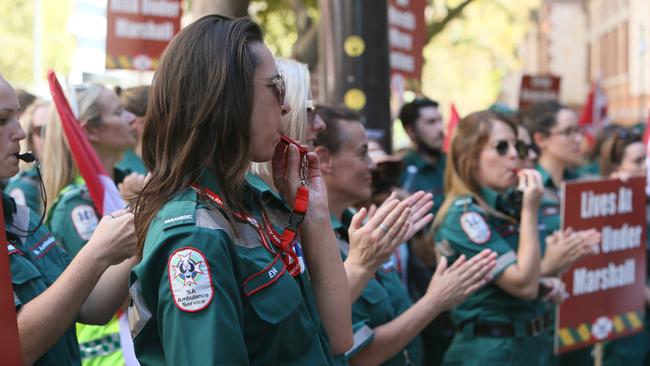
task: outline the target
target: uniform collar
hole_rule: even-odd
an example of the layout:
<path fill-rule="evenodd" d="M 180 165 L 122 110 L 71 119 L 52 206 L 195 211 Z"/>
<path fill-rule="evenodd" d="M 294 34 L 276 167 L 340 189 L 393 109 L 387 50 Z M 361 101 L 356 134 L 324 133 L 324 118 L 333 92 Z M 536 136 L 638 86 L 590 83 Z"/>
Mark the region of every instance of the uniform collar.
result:
<path fill-rule="evenodd" d="M 245 178 L 248 184 L 254 189 L 260 192 L 263 198 L 267 197 L 271 197 L 286 206 L 284 199 L 280 196 L 278 192 L 274 191 L 259 175 L 255 174 L 248 172 L 250 173 L 246 173 Z"/>
<path fill-rule="evenodd" d="M 205 168 L 202 172 L 199 177 L 198 182 L 201 187 L 209 189 L 221 197 L 222 195 L 221 191 L 217 183 L 216 176 L 213 170 L 209 168 Z"/>
<path fill-rule="evenodd" d="M 501 196 L 498 192 L 488 188 L 482 187 L 480 189 L 480 194 L 481 196 L 488 205 L 493 208 L 496 208 L 500 201 L 501 197 Z"/>
<path fill-rule="evenodd" d="M 2 193 L 2 203 L 3 207 L 5 224 L 11 224 L 13 220 L 13 217 L 17 210 L 16 204 L 13 198 L 3 192 Z M 5 228 L 0 228 L 2 231 Z"/>
<path fill-rule="evenodd" d="M 556 190 L 560 187 L 556 187 L 549 172 L 538 163 L 536 163 L 535 168 L 540 174 L 542 178 L 542 182 L 544 187 L 554 189 Z M 563 173 L 563 179 L 567 181 L 575 180 L 579 177 L 576 173 L 566 168 Z"/>
<path fill-rule="evenodd" d="M 436 164 L 432 164 L 423 158 L 420 153 L 416 151 L 412 151 L 407 154 L 404 158 L 405 165 L 414 165 L 419 169 L 428 168 L 426 167 L 434 168 L 440 166 L 444 166 L 446 158 L 446 155 L 442 153 L 439 156 Z"/>

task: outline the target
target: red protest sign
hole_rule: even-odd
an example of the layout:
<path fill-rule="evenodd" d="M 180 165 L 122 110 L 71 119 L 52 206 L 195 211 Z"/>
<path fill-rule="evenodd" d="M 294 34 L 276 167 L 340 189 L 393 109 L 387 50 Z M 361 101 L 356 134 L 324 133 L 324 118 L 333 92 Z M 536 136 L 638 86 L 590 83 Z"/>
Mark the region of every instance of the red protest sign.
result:
<path fill-rule="evenodd" d="M 107 10 L 106 69 L 154 70 L 157 65 L 158 59 L 168 43 L 180 29 L 181 1 L 161 0 L 109 0 Z"/>
<path fill-rule="evenodd" d="M 549 75 L 523 75 L 522 77 L 519 100 L 519 109 L 523 109 L 536 103 L 549 100 L 555 100 L 559 99 L 560 87 L 560 77 Z"/>
<path fill-rule="evenodd" d="M 5 251 L 0 254 L 0 324 L 3 324 L 0 328 L 0 355 L 2 355 L 3 363 L 7 365 L 22 365 L 20 345 L 18 335 L 17 319 L 9 260 L 9 256 Z M 8 251 L 8 241 L 6 237 L 4 217 L 3 198 L 0 194 L 0 246 Z"/>
<path fill-rule="evenodd" d="M 388 25 L 391 75 L 394 77 L 398 73 L 404 80 L 413 80 L 419 82 L 421 75 L 423 60 L 422 51 L 425 43 L 426 29 L 424 14 L 426 4 L 426 0 L 389 0 L 388 5 Z"/>
<path fill-rule="evenodd" d="M 646 278 L 646 211 L 645 178 L 633 178 L 625 182 L 613 180 L 586 181 L 567 183 L 563 186 L 562 217 L 562 227 L 577 230 L 594 228 L 600 231 L 602 238 L 596 253 L 577 261 L 562 277 L 570 297 L 558 307 L 557 325 L 555 344 L 556 353 L 562 353 L 587 346 L 595 343 L 622 337 L 641 331 L 643 326 L 644 300 L 644 290 Z"/>

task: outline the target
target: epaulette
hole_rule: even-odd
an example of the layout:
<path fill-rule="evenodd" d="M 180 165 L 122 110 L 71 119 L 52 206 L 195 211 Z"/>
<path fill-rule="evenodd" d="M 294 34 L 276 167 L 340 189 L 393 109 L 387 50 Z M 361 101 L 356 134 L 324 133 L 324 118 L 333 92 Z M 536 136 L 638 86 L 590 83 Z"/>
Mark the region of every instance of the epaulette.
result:
<path fill-rule="evenodd" d="M 194 225 L 196 221 L 195 211 L 197 206 L 196 195 L 193 190 L 187 190 L 179 195 L 172 201 L 166 204 L 160 211 L 158 217 L 162 225 L 163 230 L 186 225 Z"/>

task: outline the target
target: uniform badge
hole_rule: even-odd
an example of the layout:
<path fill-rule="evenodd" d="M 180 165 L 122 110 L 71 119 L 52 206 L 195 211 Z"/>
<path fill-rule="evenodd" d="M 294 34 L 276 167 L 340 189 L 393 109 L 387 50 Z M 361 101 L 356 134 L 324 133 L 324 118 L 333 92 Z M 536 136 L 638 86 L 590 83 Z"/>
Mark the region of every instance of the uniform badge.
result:
<path fill-rule="evenodd" d="M 197 312 L 207 307 L 210 303 L 213 297 L 214 292 L 209 267 L 206 259 L 202 252 L 194 248 L 186 247 L 176 250 L 170 257 L 168 263 L 168 276 L 172 293 L 176 306 L 181 310 L 187 312 Z"/>
<path fill-rule="evenodd" d="M 79 205 L 74 208 L 71 212 L 71 218 L 75 229 L 80 238 L 84 240 L 89 240 L 94 232 L 98 224 L 98 220 L 94 210 L 90 205 Z"/>
<path fill-rule="evenodd" d="M 466 212 L 461 216 L 460 221 L 461 226 L 463 230 L 470 240 L 475 243 L 480 244 L 484 244 L 490 239 L 491 235 L 491 231 L 486 221 L 479 213 L 475 212 Z"/>
<path fill-rule="evenodd" d="M 543 215 L 546 216 L 552 216 L 559 215 L 559 207 L 555 206 L 546 206 L 542 209 L 543 211 Z"/>

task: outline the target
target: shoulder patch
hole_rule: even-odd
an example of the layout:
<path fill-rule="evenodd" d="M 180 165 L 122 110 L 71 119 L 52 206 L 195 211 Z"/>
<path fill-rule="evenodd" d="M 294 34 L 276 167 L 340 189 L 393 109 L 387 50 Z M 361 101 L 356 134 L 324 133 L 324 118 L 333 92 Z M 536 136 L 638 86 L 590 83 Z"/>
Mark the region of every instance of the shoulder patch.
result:
<path fill-rule="evenodd" d="M 25 194 L 23 190 L 17 187 L 15 188 L 14 188 L 8 192 L 8 195 L 14 199 L 16 203 L 22 205 L 26 205 L 26 198 Z"/>
<path fill-rule="evenodd" d="M 84 240 L 89 240 L 94 232 L 98 224 L 98 219 L 94 210 L 92 206 L 85 204 L 80 205 L 72 209 L 71 214 L 71 218 L 75 229 L 80 238 Z"/>
<path fill-rule="evenodd" d="M 544 206 L 542 209 L 543 216 L 552 216 L 559 215 L 560 208 L 556 205 L 546 205 L 548 206 Z"/>
<path fill-rule="evenodd" d="M 472 198 L 470 197 L 467 197 L 458 199 L 454 202 L 454 206 L 459 206 L 468 204 L 472 203 Z"/>
<path fill-rule="evenodd" d="M 182 311 L 189 312 L 197 312 L 206 308 L 210 303 L 213 297 L 214 293 L 212 281 L 209 266 L 204 254 L 200 250 L 190 247 L 184 247 L 173 252 L 170 257 L 168 263 L 168 275 L 170 287 L 175 305 Z"/>
<path fill-rule="evenodd" d="M 484 218 L 480 214 L 476 212 L 471 211 L 463 214 L 460 219 L 460 223 L 463 230 L 470 240 L 478 244 L 484 244 L 490 239 L 491 235 L 491 231 L 487 223 Z"/>

